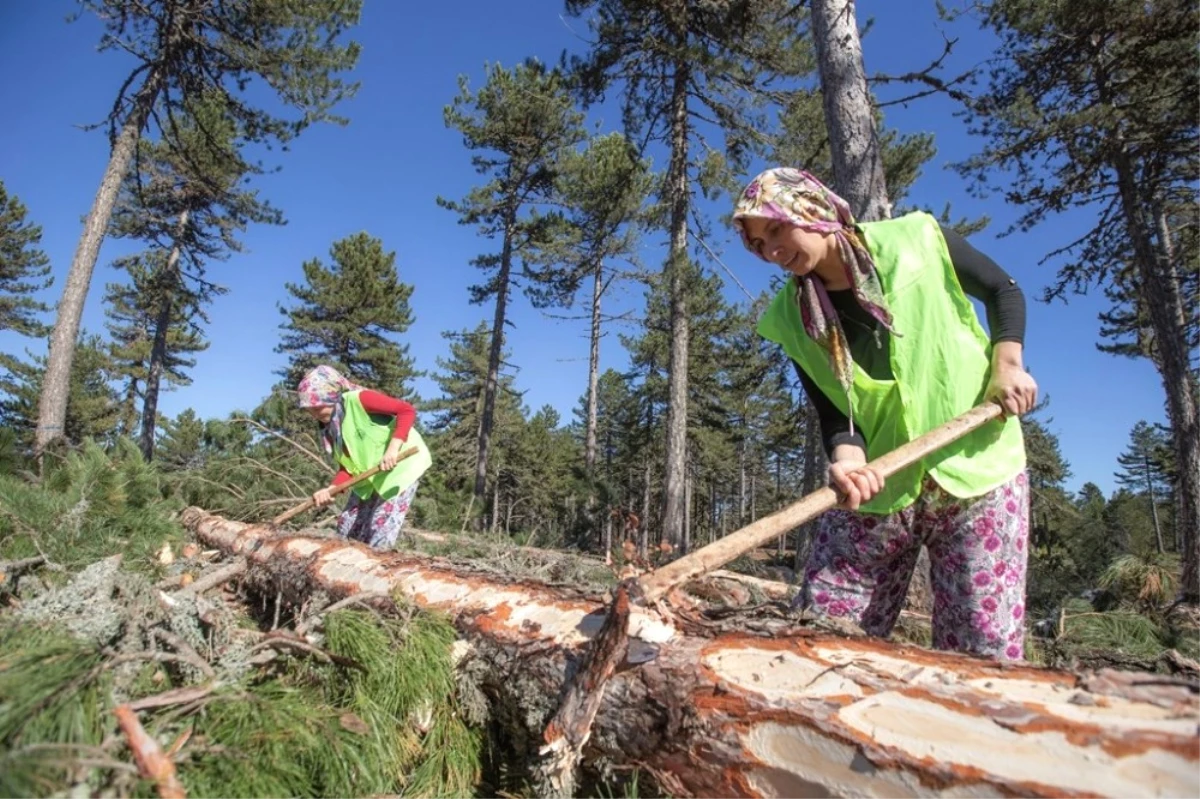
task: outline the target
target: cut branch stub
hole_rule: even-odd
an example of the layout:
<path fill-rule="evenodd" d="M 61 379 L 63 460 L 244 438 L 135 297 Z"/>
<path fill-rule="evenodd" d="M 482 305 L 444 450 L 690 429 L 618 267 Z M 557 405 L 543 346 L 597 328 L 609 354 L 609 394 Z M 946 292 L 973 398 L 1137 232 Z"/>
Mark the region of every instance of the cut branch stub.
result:
<path fill-rule="evenodd" d="M 630 590 L 638 591 L 637 580 L 629 580 L 618 587 L 609 613 L 599 632 L 589 645 L 587 657 L 580 665 L 583 670 L 570 683 L 556 713 L 544 731 L 544 744 L 539 753 L 548 758 L 541 768 L 550 788 L 558 796 L 574 795 L 574 772 L 582 757 L 582 752 L 591 735 L 591 728 L 602 701 L 604 687 L 618 666 L 626 660 L 629 647 Z"/>

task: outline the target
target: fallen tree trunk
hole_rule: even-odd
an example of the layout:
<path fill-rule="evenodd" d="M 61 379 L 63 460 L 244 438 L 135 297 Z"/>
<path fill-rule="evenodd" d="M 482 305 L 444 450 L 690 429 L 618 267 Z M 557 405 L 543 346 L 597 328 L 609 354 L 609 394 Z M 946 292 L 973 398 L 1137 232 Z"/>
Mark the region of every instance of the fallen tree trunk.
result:
<path fill-rule="evenodd" d="M 1174 679 L 1109 671 L 1083 675 L 1003 664 L 805 627 L 787 615 L 728 615 L 718 622 L 684 609 L 671 618 L 636 608 L 631 611 L 629 655 L 608 684 L 584 761 L 648 770 L 670 796 L 850 796 L 867 795 L 1176 796 L 1200 793 L 1197 698 L 1191 686 Z M 462 665 L 480 680 L 496 722 L 505 725 L 519 754 L 532 755 L 568 676 L 606 617 L 603 599 L 571 587 L 538 584 L 435 558 L 372 551 L 357 544 L 298 536 L 267 538 L 270 532 L 189 508 L 182 520 L 204 543 L 247 558 L 252 567 L 278 576 L 278 589 L 301 601 L 315 589 L 335 598 L 366 592 L 399 592 L 420 606 L 449 614 L 471 649 Z"/>

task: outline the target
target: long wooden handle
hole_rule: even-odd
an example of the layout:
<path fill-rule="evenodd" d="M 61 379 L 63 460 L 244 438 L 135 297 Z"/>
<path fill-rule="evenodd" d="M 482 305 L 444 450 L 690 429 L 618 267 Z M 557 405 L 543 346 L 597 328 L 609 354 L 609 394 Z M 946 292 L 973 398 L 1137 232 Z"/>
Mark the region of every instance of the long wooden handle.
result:
<path fill-rule="evenodd" d="M 761 545 L 835 507 L 840 499 L 832 488 L 824 487 L 810 494 L 793 504 L 740 529 L 641 578 L 639 582 L 647 599 L 658 599 L 674 587 L 718 568 Z M 873 461 L 869 465 L 886 478 L 924 458 L 1003 414 L 1003 409 L 996 403 L 988 402 L 978 406 Z"/>
<path fill-rule="evenodd" d="M 355 485 L 376 475 L 381 471 L 380 465 L 376 465 L 356 475 L 350 480 L 330 489 L 331 496 L 336 496 L 348 490 Z M 277 516 L 272 521 L 272 525 L 279 525 L 304 512 L 311 509 L 315 504 L 311 498 Z M 418 447 L 410 447 L 399 453 L 397 463 L 417 453 Z"/>

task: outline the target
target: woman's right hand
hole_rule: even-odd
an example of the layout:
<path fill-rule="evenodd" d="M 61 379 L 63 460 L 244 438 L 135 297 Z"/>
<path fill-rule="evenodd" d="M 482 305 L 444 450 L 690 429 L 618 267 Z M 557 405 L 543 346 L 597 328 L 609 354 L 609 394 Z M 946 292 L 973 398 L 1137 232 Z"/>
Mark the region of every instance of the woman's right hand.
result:
<path fill-rule="evenodd" d="M 323 507 L 333 502 L 333 498 L 331 489 L 327 487 L 316 491 L 312 496 L 312 500 L 316 508 Z"/>
<path fill-rule="evenodd" d="M 876 496 L 884 488 L 885 480 L 876 470 L 867 464 L 864 457 L 849 456 L 840 458 L 829 465 L 829 485 L 840 495 L 839 507 L 853 511 Z"/>

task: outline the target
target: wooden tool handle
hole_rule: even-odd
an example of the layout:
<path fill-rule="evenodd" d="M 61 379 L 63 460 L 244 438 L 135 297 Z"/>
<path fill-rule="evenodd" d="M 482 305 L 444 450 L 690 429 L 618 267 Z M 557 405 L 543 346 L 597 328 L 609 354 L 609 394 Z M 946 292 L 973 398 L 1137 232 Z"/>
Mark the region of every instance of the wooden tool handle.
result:
<path fill-rule="evenodd" d="M 376 475 L 381 471 L 380 465 L 376 465 L 356 475 L 350 480 L 330 489 L 331 496 L 336 496 L 348 490 L 355 485 Z M 304 512 L 314 507 L 314 502 L 311 498 L 277 516 L 272 521 L 272 525 L 279 525 Z M 399 453 L 397 463 L 417 453 L 418 447 L 410 447 Z"/>
<path fill-rule="evenodd" d="M 831 487 L 823 487 L 793 504 L 740 529 L 641 578 L 640 582 L 646 599 L 656 600 L 678 585 L 716 569 L 761 545 L 835 507 L 840 499 Z M 873 461 L 869 465 L 886 478 L 924 458 L 1003 414 L 1000 404 L 989 402 L 978 406 Z"/>

